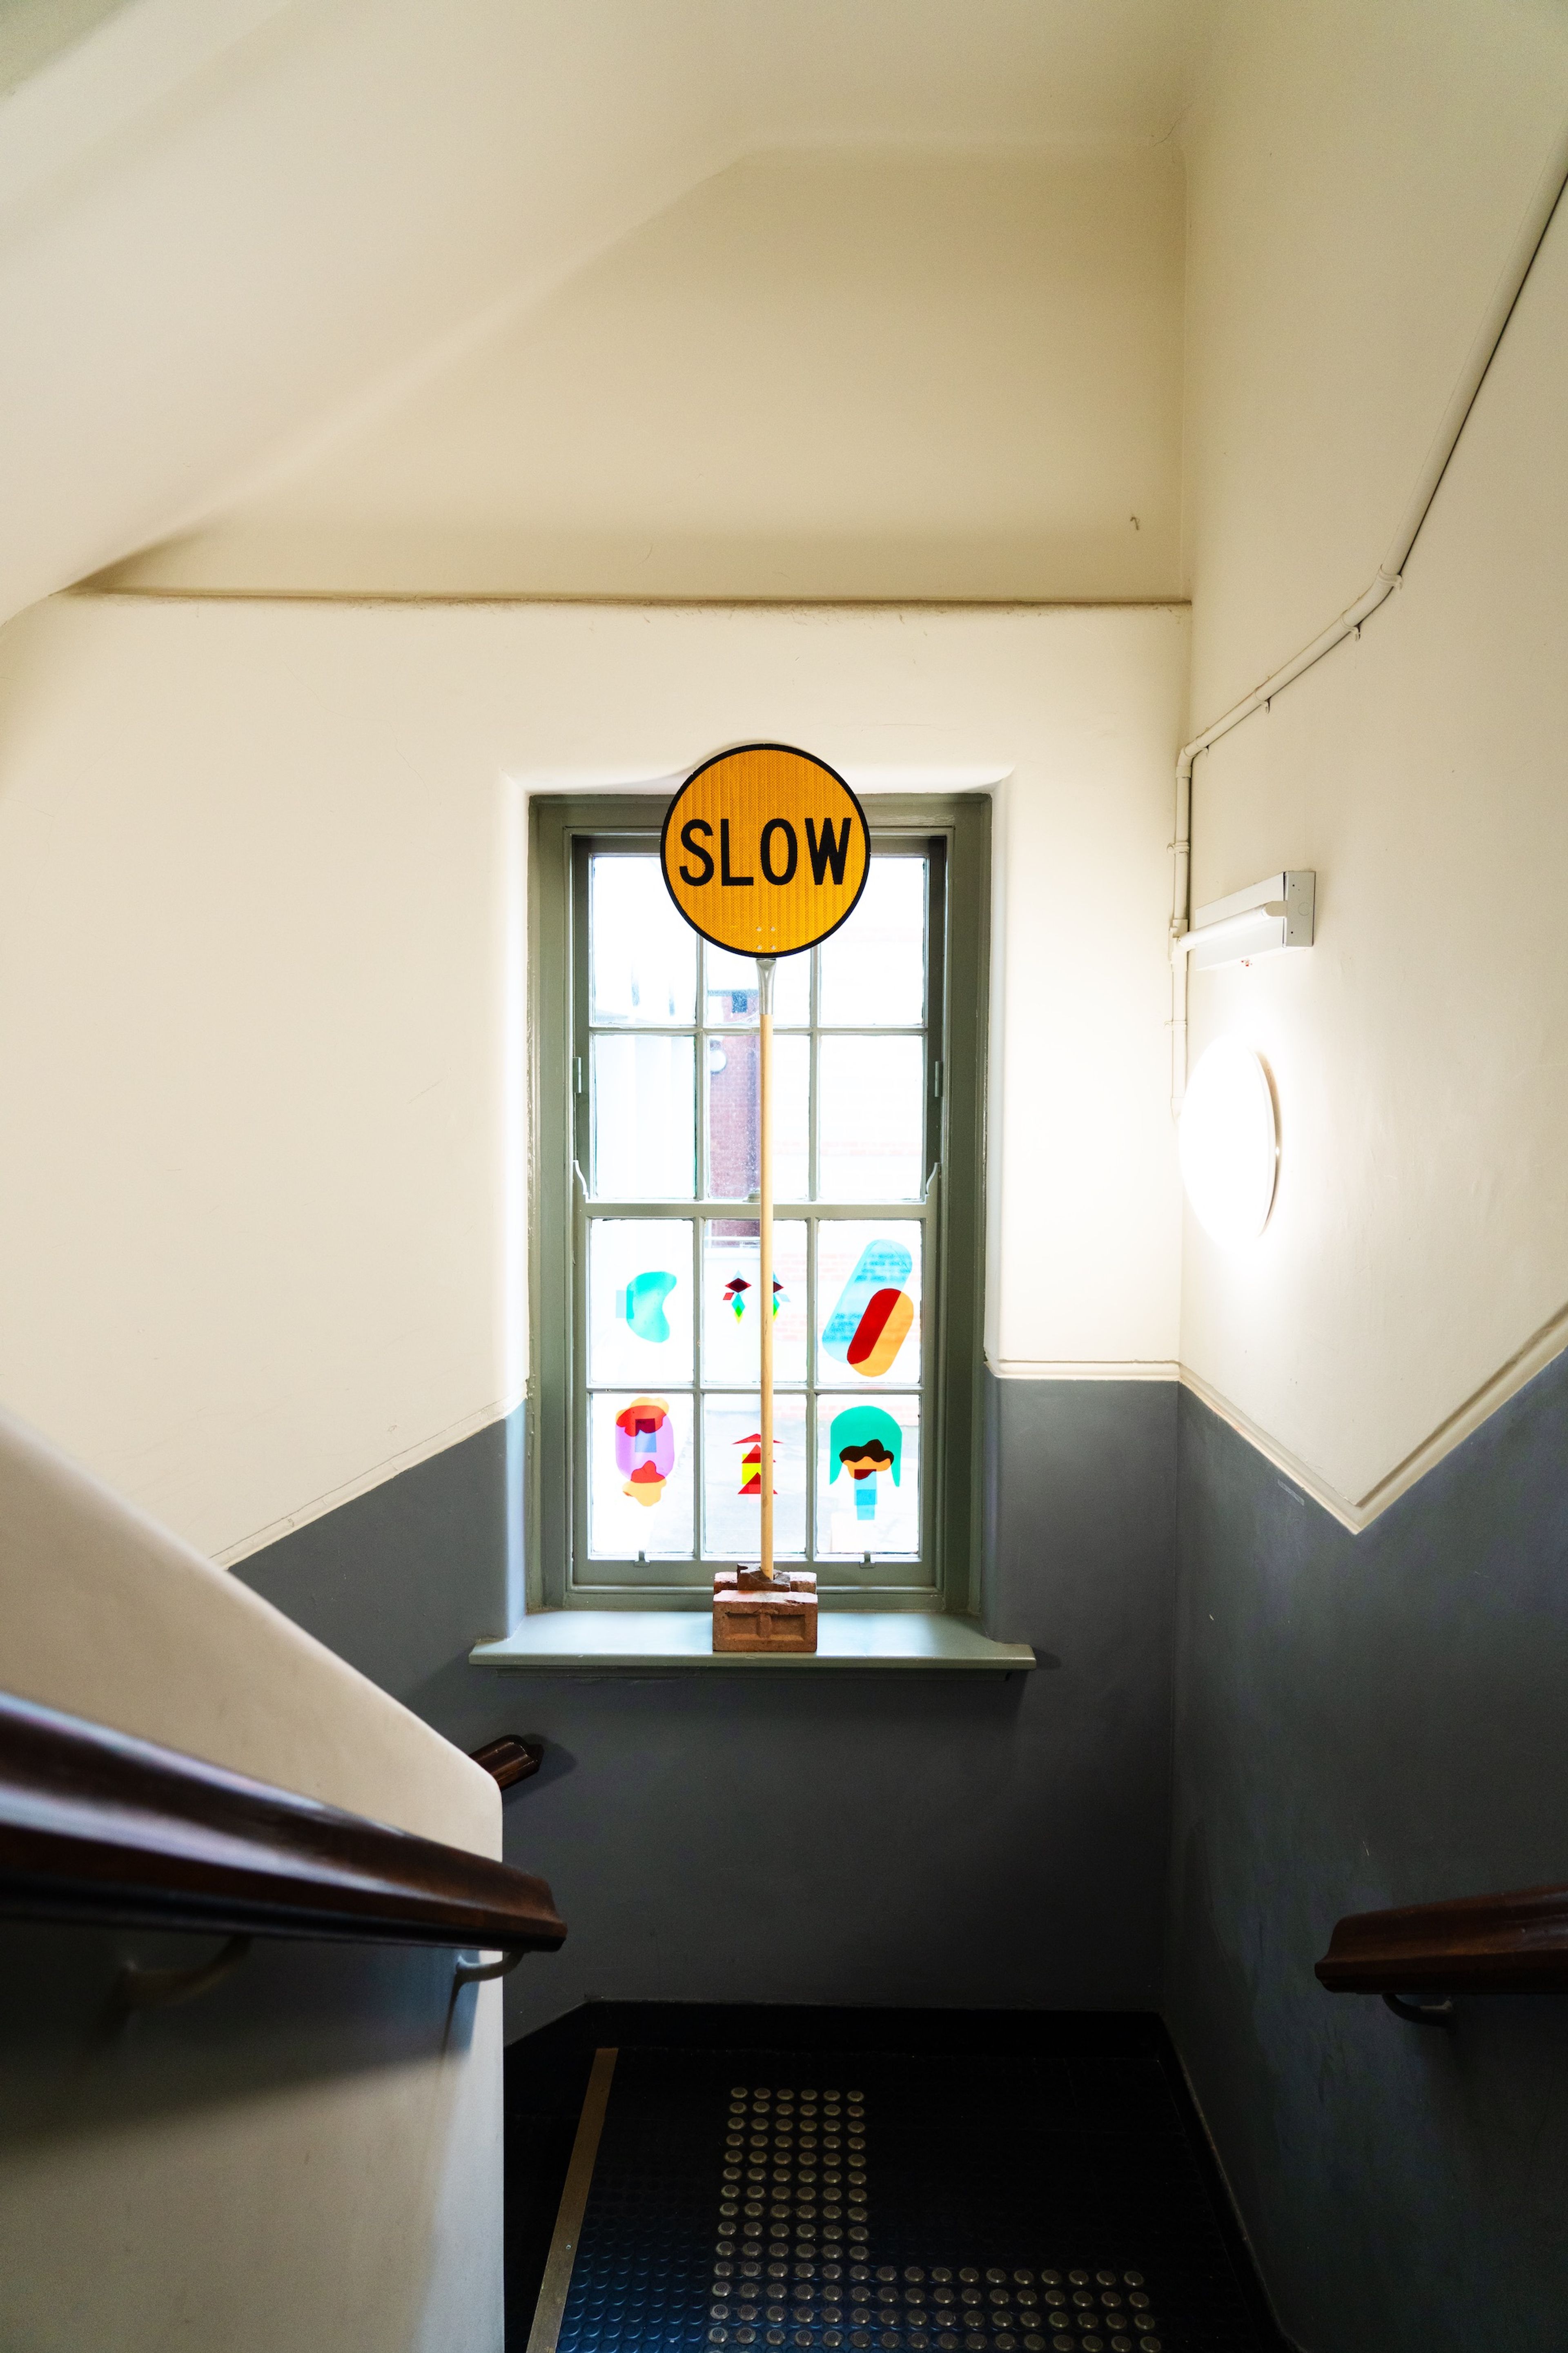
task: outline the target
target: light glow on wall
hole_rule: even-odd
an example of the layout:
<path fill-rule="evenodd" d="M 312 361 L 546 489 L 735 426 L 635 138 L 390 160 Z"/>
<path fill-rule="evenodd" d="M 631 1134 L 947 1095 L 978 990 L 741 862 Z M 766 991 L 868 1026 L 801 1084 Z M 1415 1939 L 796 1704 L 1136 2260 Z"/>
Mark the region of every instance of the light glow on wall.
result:
<path fill-rule="evenodd" d="M 1273 1204 L 1278 1155 L 1277 1131 L 1270 1081 L 1258 1056 L 1235 1038 L 1223 1038 L 1209 1045 L 1189 1083 L 1181 1118 L 1180 1155 L 1183 1184 L 1193 1212 L 1208 1234 L 1222 1246 L 1232 1247 L 1255 1240 L 1265 1229 Z"/>

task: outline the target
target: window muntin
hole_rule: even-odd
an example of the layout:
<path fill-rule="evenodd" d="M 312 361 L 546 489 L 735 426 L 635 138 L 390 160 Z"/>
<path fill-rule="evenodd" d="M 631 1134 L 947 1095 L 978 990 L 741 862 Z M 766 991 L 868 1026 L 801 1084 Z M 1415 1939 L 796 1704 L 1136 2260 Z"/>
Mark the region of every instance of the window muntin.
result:
<path fill-rule="evenodd" d="M 669 908 L 653 841 L 577 839 L 574 896 L 579 913 L 574 1031 L 578 1169 L 574 1322 L 583 1339 L 573 1405 L 573 1586 L 581 1590 L 708 1585 L 714 1569 L 758 1546 L 757 976 L 755 964 L 699 941 Z M 931 1288 L 942 1129 L 939 1039 L 927 1013 L 942 997 L 945 842 L 874 844 L 868 884 L 854 915 L 821 949 L 779 963 L 776 982 L 776 1551 L 819 1566 L 824 1588 L 929 1589 L 935 1585 L 935 1493 L 924 1472 L 937 1433 L 935 1299 Z"/>

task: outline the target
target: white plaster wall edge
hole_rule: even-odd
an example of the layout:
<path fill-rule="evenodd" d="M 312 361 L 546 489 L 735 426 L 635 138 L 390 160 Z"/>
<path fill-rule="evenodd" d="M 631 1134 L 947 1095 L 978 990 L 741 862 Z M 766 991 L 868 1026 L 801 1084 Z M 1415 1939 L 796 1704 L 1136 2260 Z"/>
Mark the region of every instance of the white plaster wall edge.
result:
<path fill-rule="evenodd" d="M 493 1401 L 370 1469 L 209 1556 L 217 1567 L 228 1569 L 274 1542 L 474 1434 L 505 1419 L 525 1401 L 525 1388 L 511 1398 Z"/>
<path fill-rule="evenodd" d="M 1205 1405 L 1354 1535 L 1359 1535 L 1568 1347 L 1568 1307 L 1566 1303 L 1399 1463 L 1358 1498 L 1347 1498 L 1298 1457 L 1270 1436 L 1190 1367 L 1181 1366 L 1180 1379 Z"/>
<path fill-rule="evenodd" d="M 122 580 L 101 586 L 90 575 L 49 593 L 80 601 L 181 604 L 331 606 L 344 607 L 599 609 L 648 614 L 685 613 L 804 616 L 908 615 L 913 617 L 1052 616 L 1113 611 L 1188 614 L 1192 599 L 1177 594 L 1051 597 L 736 595 L 702 597 L 690 593 L 429 588 L 226 586 Z M 272 473 L 298 462 L 292 451 L 253 479 L 262 488 Z M 423 364 L 417 377 L 411 368 L 408 381 L 423 381 Z M 489 326 L 493 313 L 483 313 L 482 325 Z M 505 311 L 517 307 L 508 296 Z"/>
<path fill-rule="evenodd" d="M 1360 1534 L 1568 1347 L 1568 1306 L 1566 1303 L 1511 1356 L 1404 1458 L 1359 1497 L 1348 1497 L 1245 1413 L 1190 1366 L 1157 1360 L 1071 1362 L 986 1357 L 987 1366 L 997 1378 L 1028 1380 L 1177 1380 L 1352 1534 Z"/>
<path fill-rule="evenodd" d="M 1331 1487 L 1298 1456 L 1277 1440 L 1188 1366 L 1180 1371 L 1181 1382 L 1224 1423 L 1351 1533 L 1361 1533 L 1372 1514 L 1358 1513 L 1358 1507 Z"/>
<path fill-rule="evenodd" d="M 918 767 L 895 762 L 874 765 L 845 762 L 837 771 L 857 794 L 991 791 L 1007 782 L 1016 772 L 1014 766 L 991 764 Z M 705 753 L 686 769 L 652 776 L 635 772 L 610 772 L 597 767 L 589 771 L 510 772 L 508 780 L 530 797 L 592 793 L 674 795 L 702 761 L 715 754 Z"/>

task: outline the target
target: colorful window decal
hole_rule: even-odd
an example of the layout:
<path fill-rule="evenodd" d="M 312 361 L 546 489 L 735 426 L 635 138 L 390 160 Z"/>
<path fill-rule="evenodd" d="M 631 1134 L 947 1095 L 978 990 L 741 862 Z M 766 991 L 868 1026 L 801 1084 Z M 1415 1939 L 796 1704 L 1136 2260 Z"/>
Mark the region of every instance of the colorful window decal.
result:
<path fill-rule="evenodd" d="M 853 1482 L 856 1520 L 868 1523 L 876 1517 L 878 1475 L 890 1471 L 894 1485 L 900 1484 L 904 1435 L 899 1424 L 884 1409 L 867 1405 L 849 1408 L 832 1419 L 830 1439 L 830 1484 L 846 1472 Z"/>
<path fill-rule="evenodd" d="M 651 1271 L 638 1274 L 615 1293 L 615 1315 L 626 1323 L 640 1338 L 657 1344 L 667 1342 L 671 1336 L 671 1328 L 663 1304 L 676 1287 L 677 1277 L 664 1271 Z"/>
<path fill-rule="evenodd" d="M 693 1311 L 695 1296 L 692 1265 L 696 1230 L 692 1220 L 597 1219 L 589 1229 L 587 1335 L 589 1383 L 601 1392 L 616 1389 L 616 1411 L 631 1397 L 649 1390 L 670 1399 L 691 1380 L 694 1364 Z M 604 1465 L 607 1475 L 613 1470 L 612 1453 Z M 680 1407 L 675 1407 L 677 1426 L 683 1426 Z"/>
<path fill-rule="evenodd" d="M 747 1303 L 747 1294 L 755 1287 L 743 1276 L 736 1275 L 727 1282 L 723 1295 L 726 1303 L 730 1305 L 737 1322 L 742 1318 Z M 774 1317 L 778 1316 L 781 1304 L 786 1303 L 787 1297 L 780 1281 L 775 1276 L 772 1282 Z"/>
<path fill-rule="evenodd" d="M 901 1245 L 882 1240 L 866 1245 L 821 1335 L 824 1351 L 866 1378 L 878 1377 L 891 1367 L 914 1324 L 914 1305 L 903 1286 L 908 1280 L 914 1264 L 911 1252 Z"/>
<path fill-rule="evenodd" d="M 617 1469 L 624 1475 L 623 1493 L 646 1508 L 659 1504 L 674 1463 L 673 1434 L 667 1400 L 645 1396 L 634 1398 L 615 1419 Z"/>
<path fill-rule="evenodd" d="M 759 1430 L 734 1441 L 747 1451 L 742 1454 L 740 1495 L 761 1500 L 761 1484 L 762 1436 Z M 779 1441 L 777 1437 L 774 1441 L 776 1453 Z M 773 1493 L 779 1493 L 776 1484 Z"/>

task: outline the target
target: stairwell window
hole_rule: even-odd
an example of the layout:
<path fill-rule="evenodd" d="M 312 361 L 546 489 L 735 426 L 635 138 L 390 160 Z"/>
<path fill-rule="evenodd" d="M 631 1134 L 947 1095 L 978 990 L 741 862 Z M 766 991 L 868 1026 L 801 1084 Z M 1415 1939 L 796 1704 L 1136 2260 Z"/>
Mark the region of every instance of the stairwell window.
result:
<path fill-rule="evenodd" d="M 667 901 L 657 863 L 662 804 L 595 800 L 536 803 L 534 839 L 535 1154 L 531 1606 L 705 1606 L 715 1568 L 756 1556 L 759 1517 L 758 1201 L 758 987 L 755 964 L 702 943 Z M 980 1116 L 983 1077 L 987 805 L 868 802 L 872 869 L 856 913 L 821 949 L 779 962 L 776 987 L 776 1544 L 779 1557 L 816 1567 L 823 1607 L 969 1608 L 977 1514 Z"/>

